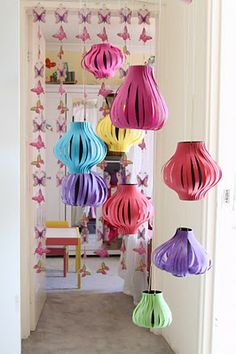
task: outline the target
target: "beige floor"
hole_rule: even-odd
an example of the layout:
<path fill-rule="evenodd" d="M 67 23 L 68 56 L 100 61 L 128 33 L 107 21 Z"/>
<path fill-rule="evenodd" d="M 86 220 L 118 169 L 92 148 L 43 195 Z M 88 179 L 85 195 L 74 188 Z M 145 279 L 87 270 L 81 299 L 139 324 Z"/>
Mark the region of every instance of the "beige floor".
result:
<path fill-rule="evenodd" d="M 128 296 L 121 293 L 101 294 L 87 294 L 76 291 L 66 291 L 58 293 L 52 293 L 48 294 L 48 298 L 41 317 L 36 331 L 31 335 L 29 339 L 23 341 L 22 350 L 22 354 L 173 354 L 173 353 L 163 338 L 152 334 L 148 330 L 137 327 L 131 322 L 131 316 L 133 309 L 132 299 Z"/>

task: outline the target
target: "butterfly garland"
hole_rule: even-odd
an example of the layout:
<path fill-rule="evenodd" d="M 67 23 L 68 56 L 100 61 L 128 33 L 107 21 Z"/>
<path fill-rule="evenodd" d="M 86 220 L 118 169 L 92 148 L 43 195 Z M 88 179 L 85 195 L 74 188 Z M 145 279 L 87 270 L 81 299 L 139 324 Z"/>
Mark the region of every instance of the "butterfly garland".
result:
<path fill-rule="evenodd" d="M 105 244 L 103 244 L 101 248 L 97 250 L 94 251 L 94 254 L 102 258 L 110 257 L 109 256 L 109 252 L 108 254 L 107 248 Z"/>
<path fill-rule="evenodd" d="M 152 36 L 148 35 L 146 28 L 146 25 L 150 25 L 151 24 L 150 20 L 151 14 L 149 10 L 145 8 L 138 10 L 138 24 L 143 26 L 142 32 L 141 33 L 139 37 L 139 41 L 142 41 L 145 46 L 145 44 L 146 42 L 151 40 L 152 38 Z"/>
<path fill-rule="evenodd" d="M 41 40 L 42 36 L 41 31 L 41 23 L 46 23 L 46 10 L 42 7 L 38 6 L 32 10 L 33 23 L 37 23 L 38 27 L 37 34 L 37 44 L 38 52 L 37 59 L 33 67 L 34 73 L 34 86 L 30 90 L 33 96 L 36 97 L 36 102 L 30 110 L 34 113 L 32 124 L 33 141 L 29 144 L 32 149 L 33 159 L 30 163 L 32 167 L 32 177 L 33 193 L 32 200 L 36 205 L 36 213 L 42 215 L 43 215 L 43 211 L 42 207 L 45 201 L 44 193 L 44 189 L 46 185 L 46 173 L 41 169 L 44 164 L 44 161 L 42 157 L 42 151 L 46 148 L 44 140 L 44 135 L 46 131 L 47 127 L 46 121 L 44 117 L 43 95 L 45 94 L 44 85 L 45 65 L 49 67 L 49 63 L 47 60 L 44 65 L 41 56 Z M 43 262 L 43 258 L 48 251 L 44 245 L 46 232 L 45 226 L 43 223 L 40 225 L 34 225 L 34 233 L 37 244 L 35 250 L 36 263 L 34 267 L 35 271 L 39 273 L 44 270 Z"/>
<path fill-rule="evenodd" d="M 104 263 L 106 262 L 102 262 L 100 268 L 95 272 L 99 274 L 106 275 L 108 273 L 109 269 L 109 267 Z"/>
<path fill-rule="evenodd" d="M 119 12 L 120 22 L 122 24 L 124 24 L 124 26 L 121 32 L 117 33 L 117 36 L 123 40 L 124 41 L 123 50 L 124 53 L 126 57 L 130 55 L 130 53 L 127 46 L 127 41 L 131 40 L 131 38 L 130 34 L 128 30 L 128 26 L 126 26 L 131 24 L 132 15 L 132 11 L 130 8 L 126 7 L 125 8 L 121 8 Z M 127 70 L 127 68 L 120 68 L 119 70 L 120 74 L 120 78 L 122 78 L 122 79 L 126 76 Z M 129 63 L 126 64 L 129 65 Z"/>

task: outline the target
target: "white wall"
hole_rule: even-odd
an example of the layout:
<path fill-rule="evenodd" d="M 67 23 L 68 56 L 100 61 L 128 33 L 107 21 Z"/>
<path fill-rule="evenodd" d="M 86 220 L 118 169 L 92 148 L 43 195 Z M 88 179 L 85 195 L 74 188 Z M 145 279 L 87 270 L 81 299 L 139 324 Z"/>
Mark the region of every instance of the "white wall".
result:
<path fill-rule="evenodd" d="M 19 69 L 18 64 L 19 60 L 18 33 L 18 0 L 7 1 L 1 2 L 0 25 L 1 78 L 0 83 L 1 127 L 0 132 L 0 152 L 1 170 L 0 177 L 1 181 L 0 186 L 0 193 L 1 199 L 0 210 L 1 220 L 0 225 L 1 231 L 0 282 L 1 286 L 0 299 L 0 352 L 6 354 L 16 354 L 20 353 L 20 241 L 20 216 L 19 199 L 20 177 L 19 173 L 20 167 L 20 146 L 19 113 L 19 93 L 18 89 L 19 75 Z"/>
<path fill-rule="evenodd" d="M 207 76 L 208 22 L 207 23 L 209 1 L 203 0 L 193 1 L 192 6 L 180 1 L 167 0 L 161 14 L 161 48 L 159 81 L 162 93 L 166 99 L 169 109 L 169 119 L 164 129 L 157 134 L 156 179 L 156 220 L 154 242 L 154 247 L 173 236 L 177 227 L 184 226 L 193 228 L 195 236 L 206 246 L 206 238 L 212 235 L 206 235 L 204 217 L 205 213 L 206 201 L 196 201 L 192 202 L 180 201 L 176 193 L 168 188 L 163 182 L 161 168 L 174 152 L 178 141 L 189 140 L 206 140 L 206 144 L 209 148 L 207 137 L 208 131 L 207 102 L 206 98 Z M 162 331 L 163 335 L 177 354 L 203 354 L 200 344 L 201 335 L 202 307 L 201 299 L 202 289 L 206 282 L 211 281 L 212 274 L 208 274 L 204 277 L 198 276 L 183 279 L 174 277 L 166 272 L 161 272 L 156 270 L 154 274 L 154 282 L 155 288 L 162 289 L 173 314 L 173 322 L 170 327 Z M 186 130 L 184 115 L 186 105 L 187 103 L 187 115 Z M 210 191 L 210 195 L 215 192 Z"/>

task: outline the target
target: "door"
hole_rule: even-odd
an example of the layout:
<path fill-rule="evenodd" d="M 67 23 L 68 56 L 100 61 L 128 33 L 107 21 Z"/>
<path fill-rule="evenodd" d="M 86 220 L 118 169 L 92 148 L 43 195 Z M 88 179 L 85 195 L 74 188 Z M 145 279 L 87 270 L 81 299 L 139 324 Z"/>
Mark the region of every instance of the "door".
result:
<path fill-rule="evenodd" d="M 236 24 L 235 19 L 236 7 L 236 3 L 231 1 L 221 1 L 221 56 L 220 60 L 221 64 L 220 73 L 220 93 L 219 97 L 220 109 L 219 146 L 219 162 L 222 168 L 223 175 L 222 180 L 219 186 L 218 211 L 218 228 L 216 238 L 216 257 L 214 267 L 216 276 L 214 292 L 215 298 L 214 314 L 213 333 L 213 348 L 212 353 L 216 354 L 229 353 L 235 352 L 235 344 L 236 290 L 235 256 L 236 244 L 236 141 L 235 96 L 236 66 L 235 68 L 236 56 L 236 43 L 231 41 L 232 33 L 236 33 Z"/>

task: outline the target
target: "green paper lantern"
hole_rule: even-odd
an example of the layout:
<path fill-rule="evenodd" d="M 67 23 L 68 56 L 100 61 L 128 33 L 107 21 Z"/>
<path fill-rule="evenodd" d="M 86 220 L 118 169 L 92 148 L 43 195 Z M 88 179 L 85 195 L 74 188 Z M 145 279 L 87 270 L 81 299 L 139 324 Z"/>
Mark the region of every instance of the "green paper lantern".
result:
<path fill-rule="evenodd" d="M 142 297 L 139 303 L 134 310 L 132 318 L 134 324 L 140 327 L 149 328 L 162 328 L 166 327 L 170 325 L 172 321 L 172 315 L 170 309 L 165 300 L 161 291 L 149 290 L 151 291 L 145 291 L 142 293 Z"/>

